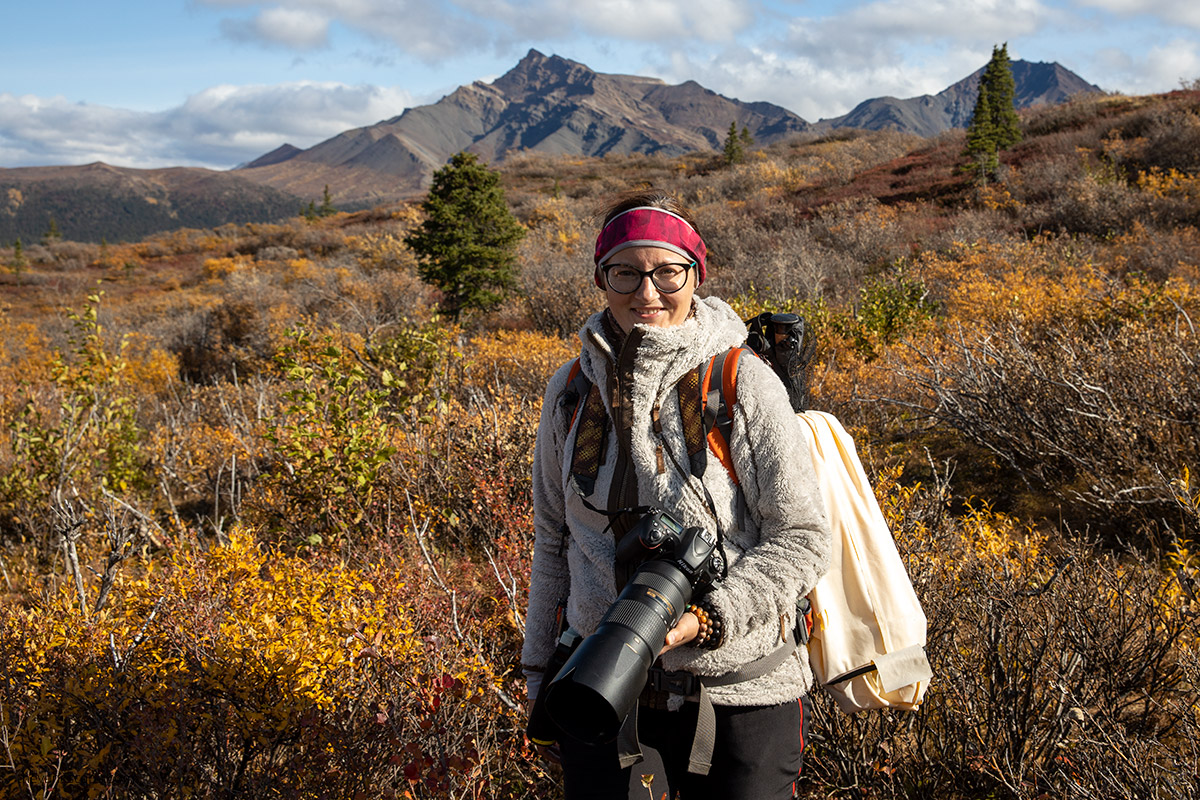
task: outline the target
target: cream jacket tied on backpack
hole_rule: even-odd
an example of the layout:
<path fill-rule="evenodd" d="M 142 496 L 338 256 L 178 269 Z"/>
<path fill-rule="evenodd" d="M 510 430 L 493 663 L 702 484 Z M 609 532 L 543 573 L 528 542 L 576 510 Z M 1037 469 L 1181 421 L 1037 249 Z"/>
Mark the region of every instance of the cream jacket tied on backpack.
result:
<path fill-rule="evenodd" d="M 853 440 L 833 415 L 813 410 L 798 414 L 810 448 L 833 535 L 830 567 L 810 595 L 814 623 L 808 650 L 813 673 L 845 713 L 885 707 L 913 710 L 920 705 L 933 673 L 925 653 L 927 621 L 856 452 Z M 847 681 L 838 679 L 858 673 Z"/>

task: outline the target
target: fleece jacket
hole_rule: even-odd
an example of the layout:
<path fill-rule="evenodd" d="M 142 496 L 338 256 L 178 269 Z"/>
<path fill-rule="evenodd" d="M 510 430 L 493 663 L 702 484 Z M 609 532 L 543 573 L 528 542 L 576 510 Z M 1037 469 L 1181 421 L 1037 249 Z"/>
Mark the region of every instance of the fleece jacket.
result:
<path fill-rule="evenodd" d="M 794 626 L 796 600 L 807 595 L 827 568 L 832 538 L 810 458 L 783 385 L 767 365 L 753 357 L 741 357 L 732 416 L 732 460 L 749 511 L 738 528 L 737 484 L 712 454 L 701 480 L 690 474 L 676 386 L 685 373 L 746 340 L 746 325 L 727 304 L 716 298 L 696 299 L 694 314 L 677 326 L 640 329 L 631 389 L 632 453 L 640 504 L 666 509 L 686 526 L 700 526 L 715 534 L 720 523 L 729 572 L 706 596 L 724 623 L 724 641 L 716 650 L 683 645 L 662 656 L 662 667 L 712 677 L 732 672 L 780 647 L 783 632 Z M 605 516 L 588 509 L 571 484 L 570 471 L 574 440 L 573 405 L 563 400 L 570 367 L 567 363 L 552 377 L 545 395 L 534 455 L 533 484 L 535 542 L 522 658 L 533 697 L 556 642 L 556 609 L 565 600 L 568 621 L 583 636 L 592 633 L 617 596 L 614 572 L 615 541 Z M 715 705 L 770 705 L 793 700 L 809 691 L 813 681 L 806 648 L 801 647 L 777 669 L 760 678 L 708 689 Z M 602 312 L 591 317 L 581 331 L 580 367 L 611 410 L 610 377 L 618 358 L 602 331 Z M 612 434 L 589 503 L 601 509 L 610 495 L 618 438 Z M 662 432 L 656 434 L 651 410 L 658 404 Z M 715 522 L 702 488 L 707 488 L 718 514 Z"/>

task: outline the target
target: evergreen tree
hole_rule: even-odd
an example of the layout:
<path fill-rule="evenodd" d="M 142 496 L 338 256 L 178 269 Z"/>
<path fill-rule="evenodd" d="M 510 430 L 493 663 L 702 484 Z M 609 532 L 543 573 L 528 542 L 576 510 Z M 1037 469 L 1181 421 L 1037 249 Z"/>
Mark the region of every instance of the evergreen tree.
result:
<path fill-rule="evenodd" d="M 979 93 L 968 130 L 967 141 L 964 154 L 972 160 L 972 168 L 977 170 L 981 182 L 994 177 L 999 169 L 999 151 L 1010 147 L 1020 141 L 1021 135 L 1019 120 L 1015 108 L 1015 82 L 1012 75 L 1011 65 L 1006 44 L 993 47 L 992 57 L 981 76 Z"/>
<path fill-rule="evenodd" d="M 49 245 L 60 241 L 62 237 L 56 220 L 50 216 L 48 223 L 48 227 L 42 238 L 43 244 Z"/>
<path fill-rule="evenodd" d="M 987 85 L 981 85 L 975 113 L 968 131 L 964 154 L 971 159 L 971 169 L 975 170 L 981 183 L 997 173 L 999 164 L 995 130 L 991 116 L 987 111 L 990 100 Z"/>
<path fill-rule="evenodd" d="M 525 232 L 506 204 L 499 174 L 478 161 L 475 154 L 460 152 L 445 166 L 434 173 L 428 196 L 422 205 L 427 219 L 404 240 L 418 257 L 419 273 L 422 279 L 438 287 L 443 292 L 442 311 L 456 321 L 464 311 L 489 309 L 497 305 L 516 284 L 516 247 Z"/>
<path fill-rule="evenodd" d="M 324 188 L 322 205 L 315 210 L 315 213 L 322 217 L 330 216 L 337 213 L 336 209 L 333 205 L 331 195 L 327 183 Z"/>
<path fill-rule="evenodd" d="M 744 149 L 748 149 L 754 145 L 755 141 L 752 135 L 746 126 L 744 124 L 741 129 L 740 137 L 740 141 Z"/>
<path fill-rule="evenodd" d="M 736 121 L 731 123 L 724 145 L 724 160 L 727 165 L 732 165 L 741 162 L 744 158 L 744 151 L 741 139 L 739 137 L 738 129 Z"/>

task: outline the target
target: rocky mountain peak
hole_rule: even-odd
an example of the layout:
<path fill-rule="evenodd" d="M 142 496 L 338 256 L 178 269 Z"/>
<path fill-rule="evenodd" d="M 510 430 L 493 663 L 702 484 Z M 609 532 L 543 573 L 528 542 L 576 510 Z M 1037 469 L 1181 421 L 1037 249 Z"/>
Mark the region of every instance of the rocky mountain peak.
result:
<path fill-rule="evenodd" d="M 574 95 L 580 89 L 590 91 L 597 74 L 583 64 L 555 55 L 548 57 L 532 48 L 525 57 L 512 69 L 490 84 L 513 101 L 523 100 L 532 94 L 545 94 L 570 87 L 577 90 L 566 92 Z"/>

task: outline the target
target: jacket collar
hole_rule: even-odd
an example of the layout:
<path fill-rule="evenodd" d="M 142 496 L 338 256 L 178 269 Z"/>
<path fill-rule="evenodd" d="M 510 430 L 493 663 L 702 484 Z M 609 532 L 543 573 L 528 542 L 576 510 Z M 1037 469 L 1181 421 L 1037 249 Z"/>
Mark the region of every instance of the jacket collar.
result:
<path fill-rule="evenodd" d="M 685 373 L 715 355 L 745 342 L 747 330 L 744 323 L 724 301 L 714 297 L 696 299 L 693 314 L 681 324 L 665 328 L 638 325 L 635 329 L 639 332 L 636 381 L 639 385 L 649 384 L 658 387 L 656 391 L 675 384 Z M 607 309 L 591 316 L 580 332 L 582 347 L 580 364 L 585 376 L 604 391 L 624 339 L 613 342 L 605 321 Z M 614 320 L 611 324 L 620 331 Z"/>

